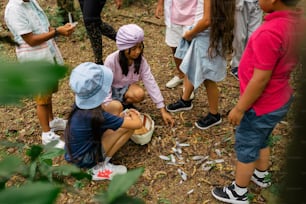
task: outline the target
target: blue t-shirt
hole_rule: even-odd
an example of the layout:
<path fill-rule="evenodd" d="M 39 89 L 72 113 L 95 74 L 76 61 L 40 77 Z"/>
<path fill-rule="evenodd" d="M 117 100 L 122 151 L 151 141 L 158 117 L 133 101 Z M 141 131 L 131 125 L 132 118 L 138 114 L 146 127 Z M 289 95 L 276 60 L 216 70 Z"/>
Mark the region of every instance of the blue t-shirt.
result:
<path fill-rule="evenodd" d="M 93 131 L 91 123 L 92 119 L 92 115 L 90 111 L 86 111 L 77 109 L 73 115 L 70 122 L 70 140 L 69 144 L 70 152 L 72 158 L 76 159 L 81 157 L 88 152 L 91 151 L 101 145 L 101 141 L 96 145 L 93 139 Z M 103 111 L 102 113 L 105 121 L 100 128 L 101 137 L 107 129 L 118 130 L 116 129 L 120 128 L 123 122 L 123 118 L 119 117 Z M 72 161 L 67 151 L 65 154 L 65 159 L 70 162 Z"/>

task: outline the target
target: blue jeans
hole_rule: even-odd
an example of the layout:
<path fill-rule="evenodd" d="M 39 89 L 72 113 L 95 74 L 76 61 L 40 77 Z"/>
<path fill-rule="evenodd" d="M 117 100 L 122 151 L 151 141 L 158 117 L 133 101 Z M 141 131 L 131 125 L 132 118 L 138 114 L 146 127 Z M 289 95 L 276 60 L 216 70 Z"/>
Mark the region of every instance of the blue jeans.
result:
<path fill-rule="evenodd" d="M 253 109 L 248 110 L 244 115 L 239 126 L 236 129 L 235 140 L 235 149 L 238 160 L 243 163 L 248 163 L 256 161 L 259 157 L 259 153 L 261 149 L 266 148 L 268 145 L 269 137 L 278 122 L 280 122 L 287 113 L 289 109 L 293 99 L 292 97 L 286 104 L 277 110 L 270 113 L 259 116 L 258 117 Z"/>

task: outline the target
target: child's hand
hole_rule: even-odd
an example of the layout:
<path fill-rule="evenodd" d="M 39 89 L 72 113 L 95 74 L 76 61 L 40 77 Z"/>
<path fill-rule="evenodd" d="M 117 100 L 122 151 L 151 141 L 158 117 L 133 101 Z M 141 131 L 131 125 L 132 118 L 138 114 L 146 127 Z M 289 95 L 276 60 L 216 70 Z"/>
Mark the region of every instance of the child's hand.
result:
<path fill-rule="evenodd" d="M 165 108 L 161 108 L 161 114 L 163 119 L 167 126 L 170 125 L 170 127 L 173 127 L 174 125 L 174 120 L 171 115 L 171 114 L 166 111 Z"/>
<path fill-rule="evenodd" d="M 162 5 L 158 4 L 155 11 L 155 16 L 157 19 L 161 19 L 160 18 L 163 14 L 163 5 L 161 4 Z"/>
<path fill-rule="evenodd" d="M 139 119 L 140 115 L 140 114 L 137 110 L 133 109 L 126 109 L 119 115 L 123 115 L 124 118 L 132 119 L 136 117 L 138 117 Z"/>
<path fill-rule="evenodd" d="M 74 26 L 70 23 L 65 24 L 64 26 L 60 26 L 57 28 L 57 32 L 61 35 L 68 36 L 70 36 L 74 31 L 75 26 Z"/>
<path fill-rule="evenodd" d="M 229 123 L 235 125 L 235 126 L 240 124 L 240 122 L 244 114 L 244 111 L 240 110 L 236 105 L 230 112 L 228 116 Z"/>
<path fill-rule="evenodd" d="M 183 37 L 185 40 L 190 41 L 192 40 L 194 36 L 190 30 L 188 30 L 184 33 Z"/>

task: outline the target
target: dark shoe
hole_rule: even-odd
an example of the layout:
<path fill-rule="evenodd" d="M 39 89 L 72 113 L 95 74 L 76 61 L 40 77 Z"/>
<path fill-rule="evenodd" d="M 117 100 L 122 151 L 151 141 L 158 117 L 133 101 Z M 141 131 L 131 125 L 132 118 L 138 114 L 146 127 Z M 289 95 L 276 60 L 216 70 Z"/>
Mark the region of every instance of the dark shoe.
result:
<path fill-rule="evenodd" d="M 238 67 L 233 67 L 235 68 L 232 68 L 230 72 L 233 77 L 238 80 L 239 80 L 238 73 Z"/>
<path fill-rule="evenodd" d="M 193 107 L 192 100 L 186 101 L 181 100 L 183 99 L 179 99 L 177 102 L 170 104 L 166 106 L 166 110 L 170 112 L 176 112 L 186 110 L 191 110 Z"/>
<path fill-rule="evenodd" d="M 242 195 L 238 195 L 234 189 L 235 187 L 233 182 L 232 184 L 226 187 L 216 187 L 212 189 L 212 194 L 216 199 L 221 201 L 223 202 L 235 204 L 249 204 L 248 198 L 247 196 L 248 192 Z"/>
<path fill-rule="evenodd" d="M 257 185 L 263 188 L 266 188 L 270 186 L 271 185 L 271 181 L 270 174 L 268 174 L 263 178 L 258 177 L 254 172 L 251 178 L 251 182 L 252 181 Z"/>
<path fill-rule="evenodd" d="M 210 113 L 207 113 L 209 114 L 205 117 L 200 118 L 196 123 L 195 121 L 195 126 L 199 128 L 200 129 L 204 130 L 216 125 L 220 124 L 222 121 L 220 114 L 218 112 L 216 116 L 214 116 Z"/>
<path fill-rule="evenodd" d="M 128 109 L 134 109 L 138 111 L 139 111 L 139 108 L 136 107 L 132 104 L 122 103 L 123 109 L 123 110 Z"/>

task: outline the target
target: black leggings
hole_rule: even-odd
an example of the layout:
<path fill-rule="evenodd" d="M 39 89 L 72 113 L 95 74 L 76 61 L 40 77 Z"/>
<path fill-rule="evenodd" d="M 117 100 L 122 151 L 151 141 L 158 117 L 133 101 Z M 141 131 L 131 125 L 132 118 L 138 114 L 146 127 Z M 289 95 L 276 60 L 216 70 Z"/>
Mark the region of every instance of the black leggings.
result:
<path fill-rule="evenodd" d="M 116 32 L 113 27 L 108 24 L 103 22 L 101 18 L 101 13 L 104 6 L 106 2 L 106 0 L 79 0 L 80 6 L 82 11 L 84 23 L 89 37 L 94 54 L 95 58 L 95 62 L 99 64 L 103 64 L 102 53 L 103 55 L 102 46 L 102 36 L 100 35 L 104 35 L 111 39 L 115 41 L 116 39 Z"/>

